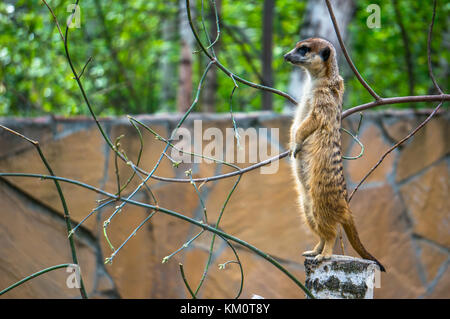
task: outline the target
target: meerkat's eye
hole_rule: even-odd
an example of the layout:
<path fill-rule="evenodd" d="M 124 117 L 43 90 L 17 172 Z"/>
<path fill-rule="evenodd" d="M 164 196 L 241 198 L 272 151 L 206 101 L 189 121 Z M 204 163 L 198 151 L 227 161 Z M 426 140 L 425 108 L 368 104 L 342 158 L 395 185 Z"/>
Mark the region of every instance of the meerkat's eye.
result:
<path fill-rule="evenodd" d="M 329 47 L 326 47 L 319 52 L 319 53 L 323 61 L 327 61 L 331 53 L 331 51 Z"/>
<path fill-rule="evenodd" d="M 310 49 L 310 48 L 304 45 L 302 46 L 297 49 L 297 53 L 303 56 L 312 49 Z"/>

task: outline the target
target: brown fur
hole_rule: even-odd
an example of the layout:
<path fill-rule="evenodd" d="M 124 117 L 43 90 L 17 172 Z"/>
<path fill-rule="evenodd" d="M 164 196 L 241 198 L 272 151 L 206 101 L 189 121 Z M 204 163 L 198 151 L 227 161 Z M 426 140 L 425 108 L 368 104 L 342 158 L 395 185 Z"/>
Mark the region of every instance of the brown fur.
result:
<path fill-rule="evenodd" d="M 344 90 L 344 84 L 338 69 L 335 50 L 332 44 L 317 37 L 298 42 L 294 49 L 285 55 L 286 60 L 306 70 L 310 77 L 310 82 L 303 92 L 302 99 L 299 103 L 291 129 L 291 156 L 294 157 L 292 168 L 296 178 L 299 197 L 299 203 L 306 222 L 320 240 L 313 250 L 304 252 L 304 256 L 315 256 L 316 260 L 326 259 L 331 257 L 338 227 L 341 223 L 351 244 L 361 257 L 375 261 L 384 272 L 384 267 L 371 255 L 366 251 L 359 238 L 348 206 L 346 186 L 343 171 L 340 128 L 341 122 L 342 101 Z"/>

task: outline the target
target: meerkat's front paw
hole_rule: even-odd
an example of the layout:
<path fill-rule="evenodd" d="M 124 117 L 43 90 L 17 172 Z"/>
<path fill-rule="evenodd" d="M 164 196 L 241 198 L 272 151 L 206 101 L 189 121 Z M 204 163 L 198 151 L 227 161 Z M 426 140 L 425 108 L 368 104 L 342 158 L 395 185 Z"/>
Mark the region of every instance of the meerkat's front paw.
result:
<path fill-rule="evenodd" d="M 300 152 L 301 148 L 301 144 L 293 144 L 295 145 L 291 146 L 290 153 L 290 157 L 293 159 L 295 159 L 297 154 Z"/>

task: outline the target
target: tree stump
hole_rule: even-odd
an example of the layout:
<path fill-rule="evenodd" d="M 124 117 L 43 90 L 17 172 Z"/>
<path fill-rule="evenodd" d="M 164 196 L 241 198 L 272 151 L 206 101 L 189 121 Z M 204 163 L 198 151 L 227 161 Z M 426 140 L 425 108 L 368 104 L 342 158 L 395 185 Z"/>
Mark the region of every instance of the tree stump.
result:
<path fill-rule="evenodd" d="M 306 257 L 304 262 L 306 275 L 306 286 L 311 292 L 315 298 L 322 299 L 373 299 L 373 290 L 374 286 L 379 284 L 380 273 L 378 265 L 372 261 L 348 256 L 332 255 L 331 259 L 326 260 L 319 262 L 315 261 L 313 257 Z"/>

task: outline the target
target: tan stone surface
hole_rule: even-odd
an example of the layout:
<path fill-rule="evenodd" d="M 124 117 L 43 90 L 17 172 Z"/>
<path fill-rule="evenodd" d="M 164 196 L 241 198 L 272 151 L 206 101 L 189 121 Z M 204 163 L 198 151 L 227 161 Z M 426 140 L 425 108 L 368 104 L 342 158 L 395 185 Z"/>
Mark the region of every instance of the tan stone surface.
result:
<path fill-rule="evenodd" d="M 154 261 L 154 256 L 152 256 L 151 241 L 152 241 L 150 223 L 154 220 L 150 219 L 130 240 L 116 255 L 111 263 L 104 266 L 113 279 L 119 293 L 122 298 L 148 298 L 151 287 L 151 282 L 153 278 L 153 272 L 147 271 Z M 123 209 L 123 211 L 114 217 L 107 229 L 108 237 L 116 250 L 138 226 L 146 217 L 149 213 L 144 209 L 130 206 Z M 104 237 L 99 237 L 104 258 L 110 257 L 112 253 Z M 102 213 L 103 221 L 113 212 Z"/>
<path fill-rule="evenodd" d="M 374 124 L 369 124 L 369 126 L 361 129 L 364 129 L 360 136 L 360 140 L 363 144 L 365 148 L 363 156 L 356 160 L 351 160 L 345 161 L 345 168 L 352 182 L 358 183 L 379 160 L 382 154 L 388 150 L 390 146 L 383 139 L 381 131 Z M 394 151 L 386 157 L 382 163 L 378 167 L 368 178 L 365 182 L 382 182 L 386 180 L 387 175 L 392 172 L 392 165 L 394 161 L 396 153 Z M 360 154 L 361 148 L 357 143 L 354 142 L 349 152 L 345 152 L 346 156 L 356 156 Z"/>
<path fill-rule="evenodd" d="M 279 129 L 279 137 L 280 141 L 279 142 L 280 146 L 286 150 L 290 149 L 289 148 L 290 136 L 290 128 L 292 120 L 291 118 L 281 117 L 283 118 L 275 118 L 264 120 L 260 123 L 263 125 L 268 128 L 275 128 Z"/>
<path fill-rule="evenodd" d="M 240 298 L 251 298 L 254 294 L 259 295 L 265 298 L 304 298 L 304 292 L 290 279 L 283 273 L 273 265 L 264 259 L 247 250 L 239 249 L 238 247 L 237 251 L 243 267 L 244 273 L 244 280 L 243 289 Z M 231 249 L 227 248 L 221 254 L 214 259 L 210 266 L 208 274 L 202 288 L 199 293 L 200 298 L 235 298 L 239 290 L 241 281 L 241 276 L 239 266 L 234 263 L 227 264 L 224 269 L 219 269 L 218 265 L 236 259 Z M 204 250 L 196 249 L 186 253 L 183 262 L 185 269 L 187 279 L 193 289 L 195 289 L 200 279 L 206 262 L 208 257 L 208 252 Z M 304 283 L 305 277 L 303 266 L 295 265 L 288 265 L 282 264 L 302 283 Z M 189 292 L 185 289 L 185 296 L 190 297 Z M 217 240 L 217 246 L 220 246 L 220 240 Z"/>
<path fill-rule="evenodd" d="M 294 187 L 294 183 L 291 173 L 289 164 L 287 160 L 281 160 L 278 173 L 270 175 L 261 175 L 259 169 L 249 172 L 242 177 L 224 212 L 220 226 L 227 232 L 244 240 L 269 253 L 282 258 L 296 261 L 303 260 L 300 256 L 303 251 L 311 248 L 316 240 L 301 219 L 297 202 L 297 197 Z M 218 181 L 212 190 L 206 204 L 211 220 L 216 220 L 227 196 L 236 181 L 236 177 Z"/>
<path fill-rule="evenodd" d="M 406 184 L 401 187 L 400 191 L 413 220 L 414 228 L 414 232 L 422 236 L 432 240 L 446 247 L 450 247 L 450 200 L 448 195 L 449 191 L 449 168 L 445 161 L 429 169 L 425 173 Z"/>
<path fill-rule="evenodd" d="M 36 272 L 55 265 L 67 263 L 72 263 L 72 259 L 64 221 L 58 216 L 52 216 L 52 214 L 20 195 L 2 182 L 0 186 L 0 215 L 2 219 L 0 235 L 1 248 L 0 261 L 0 289 L 3 289 L 24 278 Z M 71 298 L 80 297 L 79 289 L 70 289 L 65 285 L 69 274 L 62 268 L 37 277 L 17 287 L 5 294 L 1 298 Z M 96 259 L 96 250 L 82 241 L 76 240 L 77 252 L 83 278 L 88 294 L 92 293 L 95 273 Z"/>
<path fill-rule="evenodd" d="M 361 240 L 366 249 L 386 267 L 386 273 L 382 273 L 381 280 L 381 288 L 374 290 L 374 298 L 418 298 L 425 290 L 419 276 L 417 267 L 415 265 L 418 261 L 411 239 L 411 231 L 404 213 L 404 207 L 389 185 L 357 191 L 350 205 Z M 347 243 L 346 253 L 355 256 L 359 256 Z"/>
<path fill-rule="evenodd" d="M 406 136 L 416 127 L 421 123 L 416 119 L 404 119 L 402 120 L 396 121 L 389 125 L 387 125 L 383 123 L 383 126 L 389 136 L 393 141 L 397 142 L 404 138 Z"/>
<path fill-rule="evenodd" d="M 41 144 L 42 151 L 53 170 L 55 175 L 77 180 L 98 187 L 103 178 L 105 162 L 103 140 L 95 127 L 90 129 L 79 131 L 60 139 Z M 42 181 L 35 178 L 12 177 L 7 179 L 16 186 L 36 199 L 50 206 L 62 214 L 63 209 L 53 181 L 49 180 Z M 78 186 L 62 182 L 60 182 L 72 219 L 77 222 L 81 221 L 97 204 L 98 194 Z M 34 148 L 31 148 L 20 154 L 0 160 L 0 166 L 4 172 L 19 172 L 41 174 L 49 174 Z M 96 222 L 91 218 L 83 225 L 93 231 Z"/>
<path fill-rule="evenodd" d="M 201 229 L 177 218 L 161 213 L 155 219 L 153 226 L 153 235 L 155 239 L 155 243 L 153 247 L 153 253 L 156 259 L 156 262 L 153 269 L 155 276 L 151 292 L 152 298 L 182 298 L 183 285 L 181 278 L 178 264 L 181 260 L 182 252 L 177 254 L 164 264 L 161 263 L 162 259 L 171 254 L 181 247 L 190 239 L 197 234 Z M 203 216 L 198 198 L 192 185 L 190 184 L 171 184 L 156 190 L 156 196 L 158 197 L 160 206 L 198 220 Z"/>
<path fill-rule="evenodd" d="M 426 298 L 435 299 L 449 299 L 450 297 L 450 272 L 448 268 L 449 267 L 447 267 L 444 274 L 442 276 L 439 281 L 434 288 L 431 294 L 427 295 Z"/>
<path fill-rule="evenodd" d="M 161 263 L 162 259 L 173 252 L 185 243 L 189 235 L 190 224 L 159 212 L 155 214 L 117 254 L 111 265 L 107 265 L 106 268 L 116 284 L 118 292 L 122 298 L 177 298 L 181 283 L 172 280 L 178 271 L 178 265 L 175 258 L 166 264 Z M 194 193 L 193 185 L 187 184 L 171 184 L 155 190 L 159 206 L 179 212 L 191 217 L 198 204 L 198 200 Z M 115 216 L 108 227 L 108 236 L 116 250 L 148 215 L 146 209 L 130 205 L 126 205 L 122 212 Z M 104 257 L 109 257 L 112 252 L 103 236 L 99 236 Z M 102 224 L 115 210 L 110 210 L 102 214 L 102 218 L 99 224 L 99 232 L 103 232 Z"/>
<path fill-rule="evenodd" d="M 413 136 L 403 150 L 399 158 L 397 169 L 396 181 L 401 181 L 408 177 L 412 176 L 450 152 L 450 142 L 449 138 L 450 134 L 450 127 L 447 120 L 441 117 L 429 121 L 421 130 L 420 130 Z"/>
<path fill-rule="evenodd" d="M 108 293 L 114 290 L 116 288 L 115 287 L 114 283 L 110 277 L 104 274 L 101 274 L 97 280 L 96 286 L 95 288 L 97 292 L 102 293 Z"/>
<path fill-rule="evenodd" d="M 425 271 L 427 282 L 431 282 L 435 278 L 438 273 L 439 269 L 448 258 L 448 253 L 444 252 L 444 248 L 437 248 L 436 245 L 432 245 L 423 241 L 419 241 L 420 253 L 421 261 Z"/>

